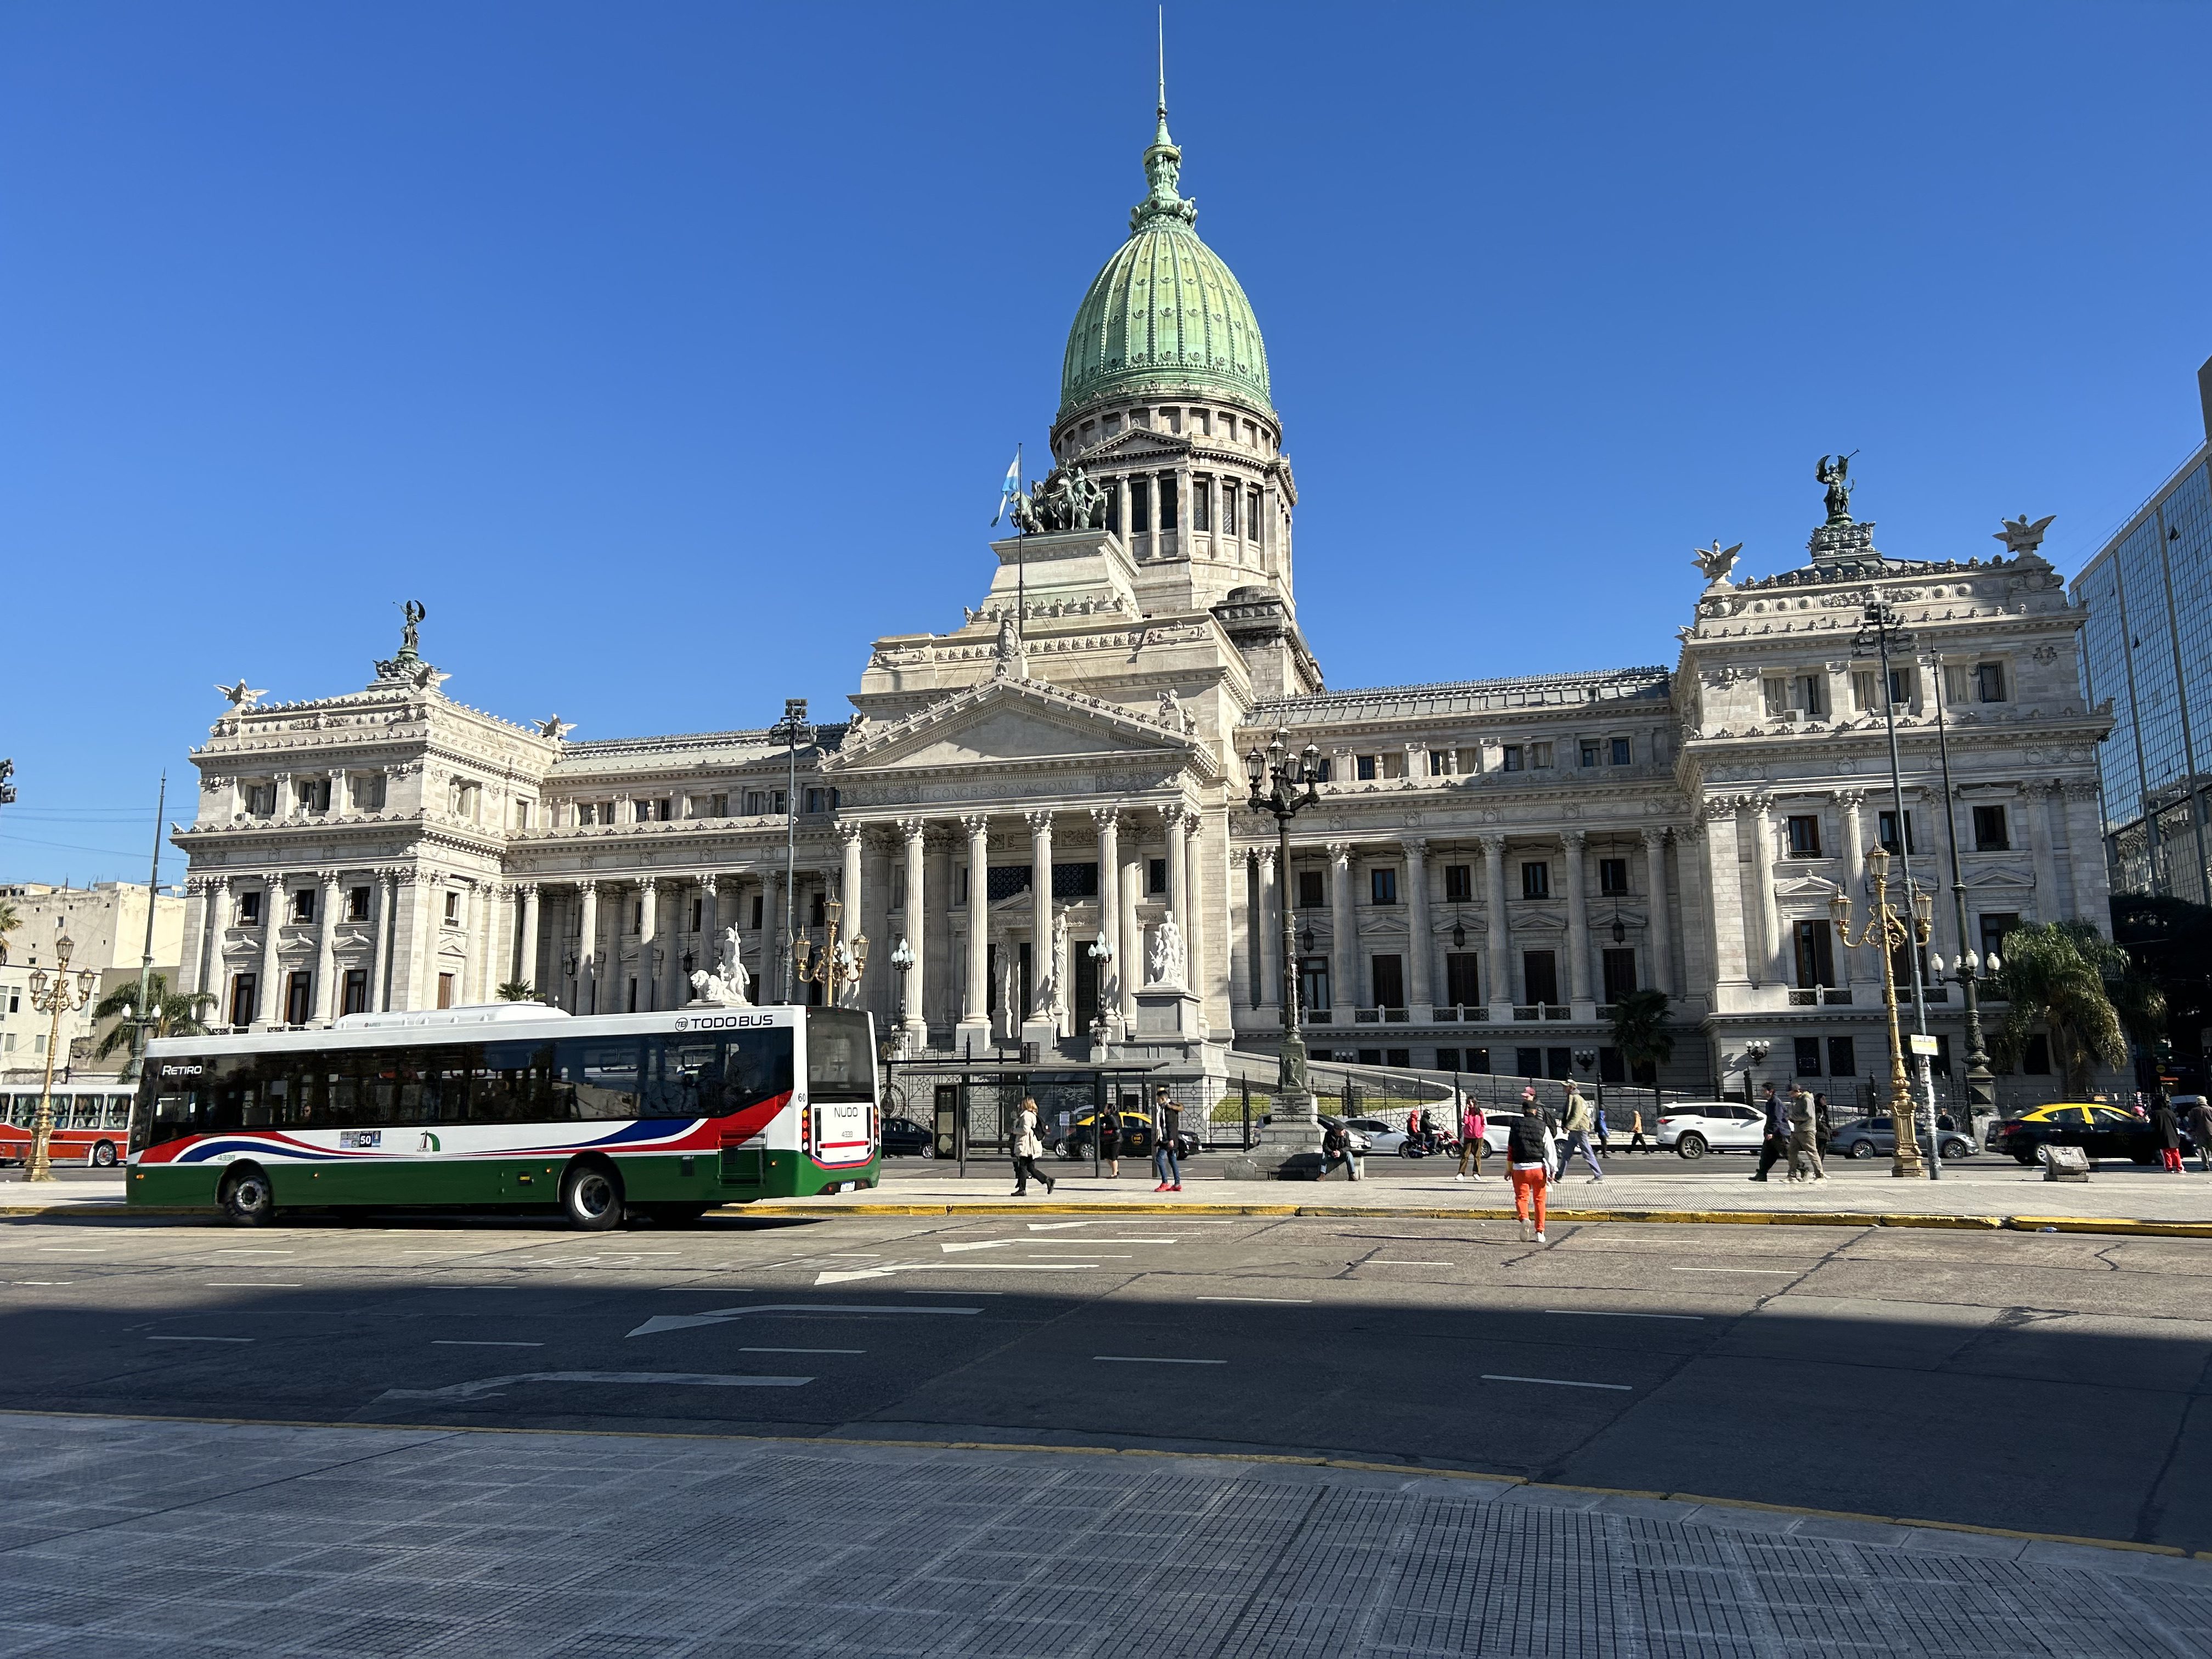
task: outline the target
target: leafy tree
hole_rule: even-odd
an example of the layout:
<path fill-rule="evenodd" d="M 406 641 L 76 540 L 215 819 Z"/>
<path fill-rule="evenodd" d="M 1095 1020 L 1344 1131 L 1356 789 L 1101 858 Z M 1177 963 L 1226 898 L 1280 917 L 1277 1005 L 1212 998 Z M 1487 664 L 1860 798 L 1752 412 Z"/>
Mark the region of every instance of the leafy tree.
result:
<path fill-rule="evenodd" d="M 538 997 L 534 986 L 531 981 L 510 981 L 501 983 L 496 994 L 502 1001 L 517 1002 L 534 1000 Z"/>
<path fill-rule="evenodd" d="M 6 942 L 7 935 L 21 925 L 19 913 L 4 900 L 0 900 L 0 963 L 5 963 L 8 959 Z"/>
<path fill-rule="evenodd" d="M 2007 933 L 1999 948 L 2004 966 L 1992 990 L 2008 1002 L 2004 1021 L 1994 1041 L 1998 1053 L 2009 1065 L 2040 1025 L 2048 1029 L 2054 1063 L 2073 1098 L 2087 1098 L 2099 1063 L 2115 1068 L 2127 1062 L 2130 1036 L 2144 1042 L 2155 1041 L 2166 1016 L 2164 997 L 2145 975 L 2135 971 L 2128 950 L 2105 939 L 2092 925 L 2076 921 L 2025 927 Z"/>
<path fill-rule="evenodd" d="M 155 972 L 148 978 L 147 1012 L 153 1018 L 152 1036 L 163 1037 L 203 1035 L 208 1030 L 200 1016 L 218 1000 L 210 993 L 170 993 L 164 975 Z M 137 982 L 133 981 L 118 988 L 96 1004 L 92 1012 L 94 1021 L 112 1018 L 121 1021 L 104 1034 L 95 1051 L 95 1057 L 105 1060 L 119 1048 L 128 1049 L 133 1042 L 133 1021 L 139 1018 Z"/>
<path fill-rule="evenodd" d="M 1671 1004 L 1667 994 L 1649 987 L 1626 994 L 1613 1005 L 1612 1033 L 1613 1045 L 1632 1068 L 1649 1064 L 1655 1066 L 1670 1061 L 1675 1046 L 1666 1024 Z"/>

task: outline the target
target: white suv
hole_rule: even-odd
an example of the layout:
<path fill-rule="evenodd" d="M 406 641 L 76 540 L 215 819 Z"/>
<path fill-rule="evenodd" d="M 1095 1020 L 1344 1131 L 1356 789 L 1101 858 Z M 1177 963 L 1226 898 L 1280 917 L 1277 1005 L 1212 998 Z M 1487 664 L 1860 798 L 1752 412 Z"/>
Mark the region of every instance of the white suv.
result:
<path fill-rule="evenodd" d="M 1757 1109 L 1737 1102 L 1698 1101 L 1669 1103 L 1660 1110 L 1656 1140 L 1660 1148 L 1672 1148 L 1684 1159 L 1695 1160 L 1712 1152 L 1732 1151 L 1757 1152 L 1764 1139 L 1764 1115 Z"/>

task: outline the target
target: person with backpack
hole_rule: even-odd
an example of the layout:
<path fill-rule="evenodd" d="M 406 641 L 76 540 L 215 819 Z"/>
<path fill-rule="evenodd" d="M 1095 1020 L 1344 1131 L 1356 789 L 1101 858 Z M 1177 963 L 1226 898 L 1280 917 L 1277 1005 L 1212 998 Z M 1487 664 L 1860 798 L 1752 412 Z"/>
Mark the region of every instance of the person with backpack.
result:
<path fill-rule="evenodd" d="M 1055 1184 L 1053 1179 L 1038 1170 L 1034 1160 L 1045 1151 L 1037 1132 L 1037 1105 L 1033 1098 L 1026 1096 L 1020 1102 L 1012 1140 L 1012 1160 L 1017 1185 L 1012 1196 L 1025 1196 L 1029 1181 L 1033 1178 L 1042 1182 L 1048 1197 Z"/>
<path fill-rule="evenodd" d="M 1788 1154 L 1789 1127 L 1784 1106 L 1778 1098 L 1774 1084 L 1769 1083 L 1765 1087 L 1761 1105 L 1765 1121 L 1758 1169 L 1750 1180 L 1765 1182 L 1773 1165 Z"/>
<path fill-rule="evenodd" d="M 1790 1139 L 1789 1143 L 1790 1182 L 1809 1180 L 1824 1182 L 1826 1178 L 1819 1142 L 1817 1118 L 1813 1098 L 1801 1085 L 1792 1085 L 1789 1104 Z"/>
<path fill-rule="evenodd" d="M 1589 1133 L 1593 1121 L 1590 1106 L 1580 1093 L 1577 1085 L 1571 1079 L 1567 1083 L 1564 1121 L 1565 1134 L 1559 1152 L 1554 1178 L 1563 1180 L 1565 1169 L 1576 1152 L 1579 1150 L 1589 1165 L 1591 1181 L 1603 1181 L 1604 1174 L 1590 1143 Z"/>
<path fill-rule="evenodd" d="M 1546 1198 L 1550 1173 L 1550 1127 L 1538 1105 L 1532 1088 L 1524 1093 L 1522 1115 L 1515 1120 L 1510 1130 L 1507 1153 L 1510 1176 L 1522 1242 L 1546 1243 Z"/>

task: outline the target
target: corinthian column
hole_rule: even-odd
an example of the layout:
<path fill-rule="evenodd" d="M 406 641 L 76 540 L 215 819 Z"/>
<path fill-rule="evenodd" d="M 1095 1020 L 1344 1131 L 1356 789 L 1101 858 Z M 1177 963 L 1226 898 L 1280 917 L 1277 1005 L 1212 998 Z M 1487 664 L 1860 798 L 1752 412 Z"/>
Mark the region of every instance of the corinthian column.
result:
<path fill-rule="evenodd" d="M 1281 921 L 1279 908 L 1283 898 L 1277 870 L 1277 848 L 1268 847 L 1256 849 L 1259 901 L 1255 954 L 1256 969 L 1254 1003 L 1255 1008 L 1281 1005 L 1282 965 L 1279 960 Z"/>
<path fill-rule="evenodd" d="M 598 1012 L 598 882 L 591 878 L 578 883 L 580 902 L 579 944 L 579 975 L 576 995 L 578 1013 L 589 1014 Z"/>
<path fill-rule="evenodd" d="M 1567 952 L 1569 959 L 1569 996 L 1577 1018 L 1595 1017 L 1583 1012 L 1585 1006 L 1594 1008 L 1590 970 L 1590 949 L 1585 880 L 1585 831 L 1571 829 L 1562 833 L 1567 904 Z"/>
<path fill-rule="evenodd" d="M 1784 982 L 1777 964 L 1781 949 L 1779 908 L 1774 886 L 1774 827 L 1771 817 L 1775 799 L 1770 795 L 1759 795 L 1749 798 L 1754 885 L 1759 897 L 1756 965 L 1751 975 L 1755 983 Z"/>
<path fill-rule="evenodd" d="M 971 813 L 962 819 L 969 842 L 969 904 L 966 969 L 959 1034 L 962 1048 L 988 1049 L 990 1040 L 988 989 L 988 871 L 989 816 Z"/>
<path fill-rule="evenodd" d="M 272 874 L 266 880 L 264 903 L 264 939 L 260 972 L 259 999 L 256 1012 L 261 1024 L 283 1026 L 285 1012 L 283 989 L 279 982 L 281 967 L 279 929 L 287 897 L 280 876 Z"/>
<path fill-rule="evenodd" d="M 319 949 L 313 994 L 313 1018 L 318 1024 L 330 1024 L 335 1008 L 333 982 L 336 975 L 335 955 L 335 933 L 338 918 L 340 872 L 333 869 L 319 872 L 320 890 L 318 899 Z"/>
<path fill-rule="evenodd" d="M 1856 906 L 1863 903 L 1866 889 L 1864 877 L 1867 847 L 1862 816 L 1867 793 L 1860 788 L 1835 791 L 1830 799 L 1841 811 L 1842 823 L 1844 890 Z M 1853 949 L 1837 940 L 1831 943 L 1844 985 L 1850 986 L 1863 976 L 1854 972 Z M 1880 964 L 1870 946 L 1856 947 L 1869 963 L 1869 975 L 1879 991 Z"/>
<path fill-rule="evenodd" d="M 1018 1012 L 1017 1024 L 1023 1018 L 1045 1022 L 1053 1018 L 1054 998 L 1061 996 L 1054 952 L 1053 913 L 1053 813 L 1048 810 L 1028 811 L 1025 817 L 1031 834 L 1031 1007 Z"/>
<path fill-rule="evenodd" d="M 1503 832 L 1487 831 L 1477 836 L 1485 855 L 1485 890 L 1486 912 L 1486 977 L 1490 1018 L 1494 1021 L 1510 1021 L 1513 1014 L 1504 856 L 1506 837 Z"/>
<path fill-rule="evenodd" d="M 656 943 L 658 933 L 658 880 L 649 875 L 637 880 L 639 911 L 637 979 L 640 1012 L 654 1007 L 655 969 L 658 956 Z"/>
<path fill-rule="evenodd" d="M 524 883 L 518 887 L 521 908 L 521 935 L 519 963 L 514 978 L 529 984 L 542 996 L 545 989 L 539 982 L 540 898 L 539 888 L 537 883 Z"/>
<path fill-rule="evenodd" d="M 1091 813 L 1098 842 L 1099 909 L 1101 931 L 1115 950 L 1112 961 L 1100 964 L 1100 1009 L 1078 1011 L 1079 1030 L 1093 1017 L 1103 1017 L 1108 1027 L 1104 1038 L 1109 1042 L 1119 1040 L 1120 986 L 1128 966 L 1121 956 L 1120 882 L 1119 817 L 1115 808 L 1092 809 Z"/>
<path fill-rule="evenodd" d="M 901 819 L 896 826 L 902 839 L 904 881 L 903 936 L 914 960 L 904 971 L 902 992 L 906 1044 L 909 1053 L 918 1053 L 927 1047 L 928 1029 L 925 1000 L 925 964 L 927 957 L 926 882 L 927 821 L 918 817 Z"/>
<path fill-rule="evenodd" d="M 1737 799 L 1723 795 L 1705 801 L 1708 901 L 1715 945 L 1714 974 L 1717 1001 L 1725 1001 L 1723 988 L 1746 985 L 1749 980 L 1753 956 L 1744 913 L 1737 831 Z"/>
<path fill-rule="evenodd" d="M 1358 945 L 1356 913 L 1351 887 L 1351 844 L 1341 842 L 1328 843 L 1331 882 L 1333 1012 L 1340 1014 L 1361 1006 L 1358 977 Z"/>
<path fill-rule="evenodd" d="M 1651 988 L 1671 996 L 1674 990 L 1671 963 L 1671 936 L 1668 918 L 1668 896 L 1664 851 L 1665 830 L 1656 827 L 1646 827 L 1640 831 L 1646 854 L 1650 919 L 1648 929 Z"/>
<path fill-rule="evenodd" d="M 1424 1024 L 1433 1018 L 1431 975 L 1434 940 L 1432 934 L 1425 857 L 1426 841 L 1415 836 L 1401 839 L 1407 889 L 1409 926 L 1408 949 L 1410 1020 Z"/>

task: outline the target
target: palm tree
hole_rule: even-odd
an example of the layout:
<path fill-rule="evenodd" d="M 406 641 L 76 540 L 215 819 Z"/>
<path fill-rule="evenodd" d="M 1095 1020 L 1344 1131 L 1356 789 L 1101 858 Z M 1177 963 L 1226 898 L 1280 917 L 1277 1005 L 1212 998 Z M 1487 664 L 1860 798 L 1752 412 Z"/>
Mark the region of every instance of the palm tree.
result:
<path fill-rule="evenodd" d="M 2072 1098 L 2087 1099 L 2099 1064 L 2116 1068 L 2128 1060 L 2130 1036 L 2145 1043 L 2154 1042 L 2165 1022 L 2165 998 L 2146 977 L 2135 971 L 2130 954 L 2084 921 L 2063 921 L 2017 928 L 2006 935 L 2001 945 L 2003 967 L 1993 991 L 2008 1003 L 1995 1048 L 2007 1064 L 2013 1063 L 2039 1025 L 2048 1030 L 2053 1060 Z"/>
<path fill-rule="evenodd" d="M 510 981 L 501 983 L 497 989 L 497 995 L 502 1001 L 515 1002 L 534 1000 L 538 997 L 534 986 L 531 981 Z"/>
<path fill-rule="evenodd" d="M 0 964 L 4 964 L 8 960 L 6 942 L 7 935 L 21 925 L 20 915 L 12 906 L 3 900 L 0 900 Z"/>
<path fill-rule="evenodd" d="M 164 975 L 155 972 L 147 978 L 147 1011 L 154 1021 L 150 1036 L 162 1037 L 204 1035 L 208 1030 L 200 1016 L 218 1000 L 210 992 L 170 993 Z M 139 985 L 132 982 L 118 988 L 100 1001 L 91 1012 L 94 1021 L 112 1018 L 119 1021 L 104 1035 L 94 1054 L 100 1060 L 132 1044 L 134 1023 L 138 1018 Z"/>
<path fill-rule="evenodd" d="M 1666 993 L 1648 988 L 1626 993 L 1614 1002 L 1612 1020 L 1613 1043 L 1632 1068 L 1670 1061 L 1675 1044 L 1665 1024 L 1671 1004 Z"/>

